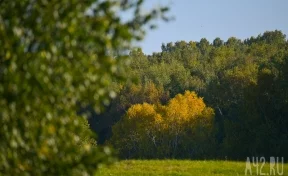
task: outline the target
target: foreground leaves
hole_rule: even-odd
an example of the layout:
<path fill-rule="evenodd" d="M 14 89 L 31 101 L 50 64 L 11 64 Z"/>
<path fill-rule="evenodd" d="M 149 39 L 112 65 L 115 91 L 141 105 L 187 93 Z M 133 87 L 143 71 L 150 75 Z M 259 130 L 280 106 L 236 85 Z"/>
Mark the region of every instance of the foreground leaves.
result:
<path fill-rule="evenodd" d="M 15 1 L 0 1 L 0 8 L 0 133 L 0 173 L 7 175 L 83 175 L 92 174 L 100 165 L 113 161 L 111 149 L 107 148 L 101 148 L 95 144 L 94 137 L 88 126 L 85 114 L 80 116 L 77 112 L 80 108 L 90 105 L 98 112 L 115 97 L 115 93 L 111 86 L 112 81 L 125 79 L 123 68 L 126 63 L 124 55 L 131 47 L 132 41 L 141 39 L 144 35 L 143 25 L 148 25 L 151 20 L 160 15 L 163 10 L 152 9 L 151 13 L 141 16 L 140 11 L 143 1 L 104 1 L 90 0 L 86 1 L 68 0 L 37 1 L 31 0 L 17 0 Z M 128 21 L 122 22 L 118 13 L 131 9 L 135 17 Z"/>

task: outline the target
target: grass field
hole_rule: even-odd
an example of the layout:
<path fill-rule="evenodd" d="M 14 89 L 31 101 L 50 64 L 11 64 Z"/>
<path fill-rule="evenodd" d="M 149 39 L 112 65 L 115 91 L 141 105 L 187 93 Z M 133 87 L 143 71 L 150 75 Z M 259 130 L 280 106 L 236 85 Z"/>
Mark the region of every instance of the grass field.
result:
<path fill-rule="evenodd" d="M 149 176 L 181 176 L 208 176 L 212 175 L 219 176 L 230 176 L 245 175 L 246 162 L 218 161 L 200 161 L 178 160 L 126 160 L 117 163 L 109 167 L 101 168 L 96 175 L 105 176 Z M 273 172 L 270 174 L 270 164 L 266 163 L 261 170 L 261 174 L 269 175 L 274 175 Z M 260 168 L 262 167 L 262 163 L 259 163 L 259 169 L 257 174 L 257 167 L 251 164 L 251 169 L 252 173 L 251 175 L 260 175 Z M 288 175 L 288 164 L 286 163 L 283 167 L 283 175 Z M 282 164 L 278 164 L 279 172 L 280 174 L 282 170 Z M 275 175 L 277 175 L 277 165 L 275 165 Z M 250 175 L 249 171 L 247 175 Z"/>

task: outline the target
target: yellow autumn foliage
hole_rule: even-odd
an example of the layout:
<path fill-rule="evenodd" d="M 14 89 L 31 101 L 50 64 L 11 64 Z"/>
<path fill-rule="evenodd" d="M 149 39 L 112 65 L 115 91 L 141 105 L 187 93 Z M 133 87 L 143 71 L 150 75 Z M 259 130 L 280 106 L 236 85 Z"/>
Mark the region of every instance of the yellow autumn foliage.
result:
<path fill-rule="evenodd" d="M 198 97 L 195 92 L 185 91 L 185 94 L 179 94 L 170 100 L 167 105 L 156 104 L 156 105 L 145 103 L 132 105 L 121 120 L 117 124 L 113 126 L 113 135 L 110 141 L 121 153 L 125 153 L 125 156 L 138 157 L 144 156 L 149 158 L 150 154 L 155 157 L 156 150 L 159 157 L 165 157 L 176 154 L 178 148 L 181 146 L 187 150 L 198 142 L 194 139 L 198 140 L 200 135 L 201 141 L 209 138 L 209 135 L 213 126 L 213 121 L 214 113 L 213 109 L 206 106 L 202 98 Z M 204 129 L 204 131 L 199 131 L 199 129 Z M 191 141 L 194 141 L 193 145 L 191 145 Z"/>
<path fill-rule="evenodd" d="M 140 124 L 141 126 L 149 124 L 152 125 L 156 123 L 160 123 L 162 120 L 162 119 L 161 115 L 156 112 L 155 106 L 147 103 L 142 103 L 144 104 L 138 104 L 131 106 L 128 110 L 126 114 L 126 117 L 131 121 L 137 121 L 137 124 Z"/>
<path fill-rule="evenodd" d="M 167 120 L 182 122 L 184 122 L 184 123 L 193 118 L 195 118 L 201 114 L 206 107 L 205 103 L 204 103 L 203 99 L 198 97 L 195 92 L 185 91 L 185 95 L 180 94 L 176 95 L 176 97 L 170 100 L 168 105 L 167 108 Z"/>

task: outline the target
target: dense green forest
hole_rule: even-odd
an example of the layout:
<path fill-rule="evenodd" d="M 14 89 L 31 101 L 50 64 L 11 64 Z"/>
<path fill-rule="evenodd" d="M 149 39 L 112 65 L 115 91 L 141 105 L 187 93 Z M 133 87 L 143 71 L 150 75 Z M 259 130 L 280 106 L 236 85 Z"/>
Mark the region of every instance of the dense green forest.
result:
<path fill-rule="evenodd" d="M 162 45 L 162 51 L 151 55 L 145 55 L 140 48 L 130 52 L 130 66 L 125 69 L 130 81 L 123 83 L 116 82 L 111 86 L 117 91 L 118 95 L 104 113 L 98 115 L 91 110 L 93 118 L 89 121 L 91 126 L 99 135 L 98 141 L 100 144 L 107 143 L 113 145 L 122 158 L 179 158 L 202 159 L 212 158 L 227 159 L 244 159 L 248 156 L 279 156 L 288 157 L 288 44 L 285 34 L 278 30 L 265 32 L 257 36 L 242 40 L 232 37 L 226 41 L 216 38 L 211 44 L 205 37 L 198 42 L 192 41 L 188 42 L 182 41 Z"/>

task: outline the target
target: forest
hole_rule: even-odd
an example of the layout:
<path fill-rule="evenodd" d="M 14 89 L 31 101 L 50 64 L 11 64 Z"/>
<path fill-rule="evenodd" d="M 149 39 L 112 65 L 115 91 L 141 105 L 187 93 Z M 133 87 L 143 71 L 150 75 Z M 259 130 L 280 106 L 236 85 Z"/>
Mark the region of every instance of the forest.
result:
<path fill-rule="evenodd" d="M 99 135 L 98 142 L 112 145 L 122 158 L 147 159 L 171 158 L 186 159 L 230 159 L 245 160 L 247 156 L 288 156 L 288 44 L 285 34 L 280 31 L 267 31 L 257 36 L 242 40 L 232 37 L 225 41 L 217 38 L 211 43 L 203 37 L 199 42 L 193 41 L 188 42 L 180 41 L 161 45 L 162 51 L 151 55 L 146 55 L 138 48 L 131 51 L 129 55 L 131 63 L 126 69 L 129 80 L 123 83 L 114 82 L 113 86 L 118 95 L 104 113 L 100 114 L 93 113 L 89 121 L 91 126 Z"/>

